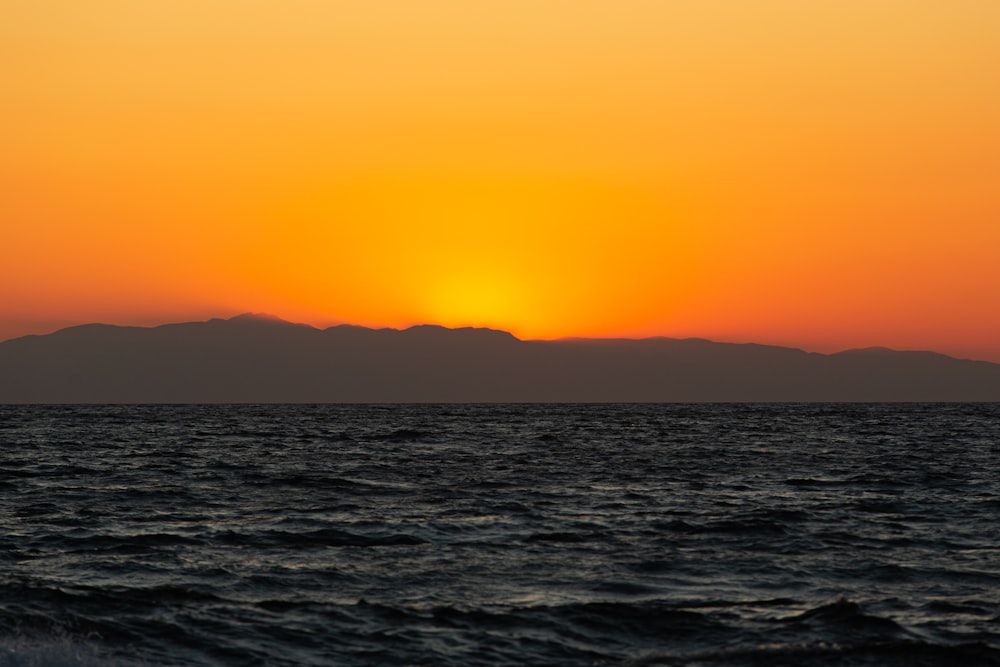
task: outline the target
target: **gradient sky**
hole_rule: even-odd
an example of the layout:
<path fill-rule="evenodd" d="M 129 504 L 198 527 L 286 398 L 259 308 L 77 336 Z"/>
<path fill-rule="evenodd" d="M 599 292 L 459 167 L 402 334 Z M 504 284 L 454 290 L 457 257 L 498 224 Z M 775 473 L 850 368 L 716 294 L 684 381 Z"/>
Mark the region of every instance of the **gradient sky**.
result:
<path fill-rule="evenodd" d="M 575 336 L 690 336 L 791 345 L 821 352 L 876 344 L 1000 361 L 1000 4 L 995 0 L 284 0 L 4 0 L 0 14 L 0 339 L 91 321 L 149 324 L 257 311 L 305 322 L 398 326 L 427 322 L 498 327 L 524 338 Z"/>

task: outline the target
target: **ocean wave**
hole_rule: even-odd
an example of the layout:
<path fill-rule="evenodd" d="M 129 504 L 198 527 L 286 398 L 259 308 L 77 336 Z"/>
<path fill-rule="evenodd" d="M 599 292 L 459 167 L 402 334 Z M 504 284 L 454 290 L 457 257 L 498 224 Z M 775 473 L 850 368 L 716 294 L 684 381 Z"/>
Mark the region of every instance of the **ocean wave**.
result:
<path fill-rule="evenodd" d="M 668 653 L 653 653 L 622 662 L 620 667 L 674 666 L 693 667 L 717 665 L 724 667 L 947 667 L 955 666 L 970 667 L 1000 667 L 1000 649 L 978 642 L 947 645 L 917 640 L 881 641 L 843 644 L 819 641 L 812 643 L 767 643 L 746 647 L 701 651 L 684 654 Z"/>
<path fill-rule="evenodd" d="M 38 664 L 70 664 L 78 647 L 84 666 L 118 660 L 159 665 L 431 665 L 441 667 L 635 665 L 1000 665 L 995 530 L 1000 483 L 992 471 L 1000 409 L 996 406 L 609 405 L 318 406 L 0 406 L 0 564 L 0 635 L 21 659 L 35 651 Z"/>

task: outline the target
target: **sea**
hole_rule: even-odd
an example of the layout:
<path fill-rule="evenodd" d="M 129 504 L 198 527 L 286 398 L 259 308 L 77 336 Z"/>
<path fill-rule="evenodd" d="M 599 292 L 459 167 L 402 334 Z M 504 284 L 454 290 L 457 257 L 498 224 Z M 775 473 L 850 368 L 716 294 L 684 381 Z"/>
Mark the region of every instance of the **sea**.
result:
<path fill-rule="evenodd" d="M 618 665 L 1000 665 L 1000 404 L 453 404 L 445 405 L 0 405 L 0 665 L 427 665 L 431 666 Z"/>

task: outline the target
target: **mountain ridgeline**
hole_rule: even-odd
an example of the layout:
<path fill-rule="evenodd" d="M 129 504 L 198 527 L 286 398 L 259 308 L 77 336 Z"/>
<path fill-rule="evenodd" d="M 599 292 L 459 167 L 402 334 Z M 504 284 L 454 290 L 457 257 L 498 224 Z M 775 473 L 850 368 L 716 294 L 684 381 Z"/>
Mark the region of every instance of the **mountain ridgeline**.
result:
<path fill-rule="evenodd" d="M 0 403 L 262 403 L 561 402 L 759 402 L 1000 401 L 1000 364 L 957 359 L 930 352 L 903 352 L 874 348 L 827 355 L 776 346 L 718 343 L 700 339 L 569 339 L 550 341 L 522 341 L 505 332 L 488 329 L 417 326 L 403 330 L 337 326 L 322 330 L 258 314 L 146 328 L 93 324 L 67 328 L 45 336 L 27 336 L 0 343 Z"/>

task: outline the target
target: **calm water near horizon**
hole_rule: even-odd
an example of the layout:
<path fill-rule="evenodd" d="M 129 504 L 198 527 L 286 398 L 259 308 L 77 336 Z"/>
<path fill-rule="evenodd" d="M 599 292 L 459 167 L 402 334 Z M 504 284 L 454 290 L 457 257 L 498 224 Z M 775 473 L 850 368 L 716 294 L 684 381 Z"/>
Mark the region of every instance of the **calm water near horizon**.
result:
<path fill-rule="evenodd" d="M 1000 665 L 1000 404 L 627 404 L 623 405 L 348 405 L 0 406 L 0 665 Z"/>

